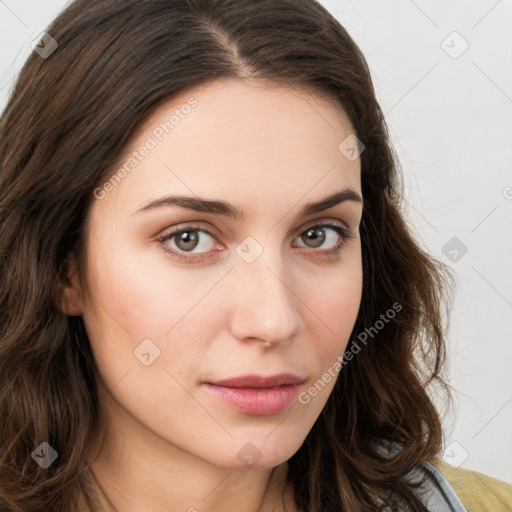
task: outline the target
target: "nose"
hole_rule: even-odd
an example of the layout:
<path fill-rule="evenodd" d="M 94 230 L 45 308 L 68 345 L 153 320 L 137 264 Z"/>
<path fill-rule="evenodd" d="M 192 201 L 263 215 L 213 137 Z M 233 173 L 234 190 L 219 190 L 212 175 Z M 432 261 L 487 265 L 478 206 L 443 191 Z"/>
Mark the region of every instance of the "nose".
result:
<path fill-rule="evenodd" d="M 233 270 L 233 276 L 234 284 L 231 304 L 232 308 L 231 325 L 232 336 L 243 342 L 257 341 L 267 346 L 277 346 L 290 342 L 296 334 L 301 324 L 301 318 L 296 306 L 301 303 L 290 281 L 290 271 L 287 272 L 283 263 L 279 257 L 262 257 L 251 263 L 240 261 Z"/>

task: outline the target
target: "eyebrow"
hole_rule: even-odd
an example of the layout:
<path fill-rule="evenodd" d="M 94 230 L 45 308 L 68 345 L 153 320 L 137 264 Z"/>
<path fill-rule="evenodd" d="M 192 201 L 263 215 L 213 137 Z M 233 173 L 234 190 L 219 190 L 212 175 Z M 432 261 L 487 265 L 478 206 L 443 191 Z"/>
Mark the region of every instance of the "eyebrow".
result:
<path fill-rule="evenodd" d="M 232 218 L 236 220 L 244 220 L 245 216 L 244 212 L 227 202 L 222 200 L 209 200 L 197 197 L 169 195 L 146 202 L 141 208 L 134 213 L 138 214 L 144 212 L 164 207 L 177 206 L 182 208 L 200 212 L 218 214 Z M 318 201 L 309 203 L 303 206 L 299 214 L 301 216 L 307 216 L 328 209 L 346 201 L 350 201 L 362 203 L 362 198 L 357 192 L 350 188 L 346 188 L 338 192 Z"/>

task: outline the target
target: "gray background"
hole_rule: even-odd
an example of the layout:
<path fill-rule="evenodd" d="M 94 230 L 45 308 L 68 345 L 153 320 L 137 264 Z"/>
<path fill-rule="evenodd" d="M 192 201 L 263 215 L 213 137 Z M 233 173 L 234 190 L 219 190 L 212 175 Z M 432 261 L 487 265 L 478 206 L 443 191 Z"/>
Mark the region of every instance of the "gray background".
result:
<path fill-rule="evenodd" d="M 459 1 L 363 0 L 356 1 L 322 0 L 322 4 L 332 12 L 360 46 L 369 63 L 378 97 L 386 117 L 405 177 L 405 195 L 409 208 L 409 221 L 429 252 L 456 270 L 458 289 L 451 318 L 449 340 L 450 383 L 457 389 L 455 415 L 445 421 L 445 460 L 453 465 L 476 470 L 512 483 L 512 279 L 510 266 L 512 247 L 512 0 Z M 4 107 L 17 73 L 31 51 L 31 43 L 68 2 L 61 0 L 0 0 L 0 110 Z"/>

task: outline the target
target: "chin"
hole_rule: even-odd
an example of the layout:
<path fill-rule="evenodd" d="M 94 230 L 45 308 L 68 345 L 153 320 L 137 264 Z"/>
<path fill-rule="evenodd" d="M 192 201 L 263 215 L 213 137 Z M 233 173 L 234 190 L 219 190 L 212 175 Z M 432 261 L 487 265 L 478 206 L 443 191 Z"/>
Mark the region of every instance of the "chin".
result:
<path fill-rule="evenodd" d="M 265 431 L 257 435 L 246 435 L 233 440 L 229 444 L 222 447 L 220 452 L 215 454 L 209 453 L 210 459 L 213 454 L 216 460 L 214 463 L 220 467 L 239 470 L 244 469 L 271 469 L 282 464 L 292 457 L 298 450 L 302 444 L 305 436 L 300 438 L 294 438 L 284 433 L 277 435 L 276 431 L 272 432 L 272 429 L 265 429 Z M 232 455 L 226 459 L 226 454 Z"/>

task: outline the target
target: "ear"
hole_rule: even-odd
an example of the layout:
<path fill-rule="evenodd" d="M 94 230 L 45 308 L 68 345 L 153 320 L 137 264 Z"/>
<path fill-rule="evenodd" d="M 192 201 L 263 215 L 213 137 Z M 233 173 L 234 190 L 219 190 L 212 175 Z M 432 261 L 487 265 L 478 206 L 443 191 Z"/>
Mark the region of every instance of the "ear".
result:
<path fill-rule="evenodd" d="M 63 313 L 69 316 L 80 316 L 83 311 L 82 292 L 80 284 L 80 278 L 75 254 L 73 252 L 68 255 L 68 268 L 66 277 L 62 287 L 60 307 Z"/>

